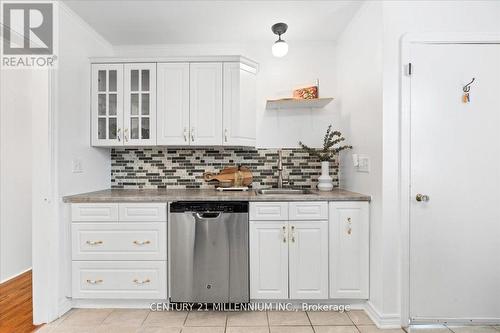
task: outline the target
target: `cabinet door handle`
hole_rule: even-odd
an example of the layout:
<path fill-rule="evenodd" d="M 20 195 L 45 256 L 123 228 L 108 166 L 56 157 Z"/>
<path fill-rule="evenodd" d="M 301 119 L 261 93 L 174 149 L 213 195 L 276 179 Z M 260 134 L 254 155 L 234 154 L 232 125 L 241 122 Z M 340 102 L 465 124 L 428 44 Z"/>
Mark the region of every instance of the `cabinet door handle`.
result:
<path fill-rule="evenodd" d="M 287 237 L 286 226 L 282 226 L 283 234 L 283 242 L 286 243 Z"/>
<path fill-rule="evenodd" d="M 224 131 L 224 140 L 227 144 L 228 140 L 228 131 L 227 127 Z"/>
<path fill-rule="evenodd" d="M 185 143 L 186 142 L 188 141 L 188 132 L 187 127 L 184 127 L 183 135 Z"/>
<path fill-rule="evenodd" d="M 138 246 L 150 244 L 152 242 L 148 240 L 144 241 L 141 241 L 135 240 L 132 242 L 136 245 L 140 245 Z"/>
<path fill-rule="evenodd" d="M 195 129 L 193 126 L 191 129 L 191 141 L 194 142 L 195 140 Z"/>
<path fill-rule="evenodd" d="M 121 132 L 121 128 L 118 128 L 117 131 L 117 136 L 118 142 L 121 142 L 121 138 L 120 134 Z"/>
<path fill-rule="evenodd" d="M 86 244 L 91 245 L 99 245 L 103 244 L 103 241 L 99 240 L 95 241 L 88 240 L 87 242 L 86 240 Z"/>
<path fill-rule="evenodd" d="M 135 279 L 133 281 L 134 283 L 139 284 L 143 284 L 150 283 L 151 281 L 151 280 L 147 278 L 143 280 Z"/>
<path fill-rule="evenodd" d="M 103 283 L 103 280 L 102 279 L 92 280 L 90 279 L 88 279 L 85 281 L 89 284 L 99 284 Z"/>
<path fill-rule="evenodd" d="M 347 234 L 350 235 L 352 234 L 352 221 L 350 217 L 348 217 L 347 220 Z"/>
<path fill-rule="evenodd" d="M 127 127 L 124 131 L 124 138 L 125 142 L 128 142 L 128 129 Z"/>
<path fill-rule="evenodd" d="M 292 225 L 291 228 L 291 240 L 294 244 L 295 242 L 295 226 Z"/>

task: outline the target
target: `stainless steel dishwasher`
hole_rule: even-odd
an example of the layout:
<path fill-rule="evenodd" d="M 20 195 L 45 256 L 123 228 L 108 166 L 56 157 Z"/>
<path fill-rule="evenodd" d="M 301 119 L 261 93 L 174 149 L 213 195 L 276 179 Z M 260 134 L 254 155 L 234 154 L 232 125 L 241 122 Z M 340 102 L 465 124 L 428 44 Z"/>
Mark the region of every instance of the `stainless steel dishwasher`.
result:
<path fill-rule="evenodd" d="M 241 303 L 249 302 L 249 241 L 248 202 L 172 202 L 169 208 L 170 215 L 169 224 L 169 249 L 170 297 L 171 302 Z"/>

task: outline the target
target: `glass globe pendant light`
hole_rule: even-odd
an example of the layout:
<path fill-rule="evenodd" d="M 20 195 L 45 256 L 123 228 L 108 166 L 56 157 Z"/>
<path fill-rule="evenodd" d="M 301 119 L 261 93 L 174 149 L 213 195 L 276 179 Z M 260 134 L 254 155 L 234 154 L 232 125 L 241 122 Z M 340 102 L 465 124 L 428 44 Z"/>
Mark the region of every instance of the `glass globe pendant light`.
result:
<path fill-rule="evenodd" d="M 288 45 L 285 40 L 281 40 L 281 35 L 285 33 L 288 27 L 287 24 L 283 23 L 275 23 L 271 28 L 274 34 L 278 35 L 279 37 L 277 41 L 273 44 L 272 49 L 272 54 L 276 57 L 281 57 L 285 56 L 288 52 Z"/>

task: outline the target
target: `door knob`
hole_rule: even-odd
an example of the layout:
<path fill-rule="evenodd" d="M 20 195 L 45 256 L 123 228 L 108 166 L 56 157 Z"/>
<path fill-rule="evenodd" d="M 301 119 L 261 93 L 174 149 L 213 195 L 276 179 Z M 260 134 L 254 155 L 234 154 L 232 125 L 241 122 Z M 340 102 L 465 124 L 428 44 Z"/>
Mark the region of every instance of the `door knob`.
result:
<path fill-rule="evenodd" d="M 416 197 L 416 201 L 421 202 L 425 202 L 429 201 L 429 196 L 427 195 L 421 194 L 417 194 Z"/>

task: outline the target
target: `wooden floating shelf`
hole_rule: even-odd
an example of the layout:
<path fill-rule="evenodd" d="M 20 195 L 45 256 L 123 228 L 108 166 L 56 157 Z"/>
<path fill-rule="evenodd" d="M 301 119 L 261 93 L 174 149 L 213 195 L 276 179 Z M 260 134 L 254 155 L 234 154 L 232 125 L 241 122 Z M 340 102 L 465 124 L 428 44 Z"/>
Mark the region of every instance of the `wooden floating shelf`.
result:
<path fill-rule="evenodd" d="M 323 108 L 333 100 L 333 98 L 318 98 L 314 99 L 287 99 L 271 100 L 267 100 L 266 109 L 304 109 L 319 108 Z"/>

